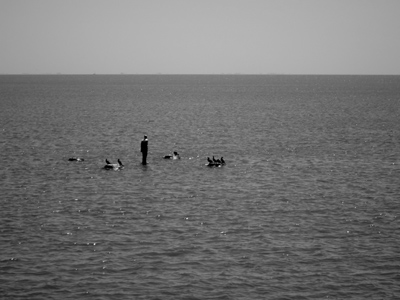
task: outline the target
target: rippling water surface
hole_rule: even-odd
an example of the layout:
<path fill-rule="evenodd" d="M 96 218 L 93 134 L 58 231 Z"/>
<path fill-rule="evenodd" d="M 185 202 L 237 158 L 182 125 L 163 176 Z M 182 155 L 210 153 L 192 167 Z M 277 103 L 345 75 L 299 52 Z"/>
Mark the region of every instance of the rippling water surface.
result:
<path fill-rule="evenodd" d="M 398 299 L 400 295 L 400 221 L 400 76 L 394 76 L 154 76 L 123 76 L 0 76 L 1 191 L 0 230 L 0 298 L 9 299 Z M 140 141 L 144 134 L 149 136 L 148 166 L 140 165 Z M 102 170 L 106 157 L 114 163 L 119 157 L 126 166 L 122 171 Z M 220 168 L 205 167 L 207 156 L 224 157 L 226 165 Z M 163 156 L 174 151 L 180 152 L 181 160 L 163 160 Z M 72 156 L 85 158 L 83 162 L 67 161 Z"/>

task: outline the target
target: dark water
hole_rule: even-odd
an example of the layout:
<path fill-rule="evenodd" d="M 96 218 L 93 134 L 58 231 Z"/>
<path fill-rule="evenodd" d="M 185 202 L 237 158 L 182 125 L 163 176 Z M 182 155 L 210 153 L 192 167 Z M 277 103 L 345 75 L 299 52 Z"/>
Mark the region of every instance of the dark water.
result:
<path fill-rule="evenodd" d="M 398 299 L 400 295 L 400 166 L 400 76 L 102 76 L 0 76 L 1 209 L 0 214 L 0 299 Z M 149 165 L 140 165 L 140 141 L 145 133 L 149 136 Z M 114 163 L 119 157 L 126 166 L 122 171 L 107 171 L 102 169 L 106 157 Z M 220 168 L 205 167 L 207 155 L 223 158 L 228 163 Z M 179 151 L 182 160 L 163 160 L 162 156 Z M 85 158 L 83 162 L 67 161 L 73 156 Z"/>

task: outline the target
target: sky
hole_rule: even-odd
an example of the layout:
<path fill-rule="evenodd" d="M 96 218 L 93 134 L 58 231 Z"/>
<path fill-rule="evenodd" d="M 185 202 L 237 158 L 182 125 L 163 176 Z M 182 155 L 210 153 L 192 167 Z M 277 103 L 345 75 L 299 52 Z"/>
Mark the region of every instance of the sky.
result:
<path fill-rule="evenodd" d="M 94 74 L 255 74 L 400 74 L 400 0 L 0 0 L 0 74 Z"/>

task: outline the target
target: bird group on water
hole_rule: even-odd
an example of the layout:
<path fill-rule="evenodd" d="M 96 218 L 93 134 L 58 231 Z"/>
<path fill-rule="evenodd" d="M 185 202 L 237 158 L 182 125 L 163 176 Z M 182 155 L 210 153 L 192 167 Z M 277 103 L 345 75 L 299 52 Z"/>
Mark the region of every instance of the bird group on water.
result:
<path fill-rule="evenodd" d="M 225 162 L 222 156 L 220 159 L 215 159 L 214 155 L 211 160 L 208 156 L 207 159 L 208 163 L 207 166 L 212 167 L 219 167 L 223 165 L 225 165 Z"/>
<path fill-rule="evenodd" d="M 107 159 L 106 160 L 106 165 L 102 168 L 110 170 L 111 169 L 115 170 L 119 170 L 123 168 L 124 166 L 119 158 L 117 161 L 118 162 L 114 164 L 112 163 Z"/>
<path fill-rule="evenodd" d="M 104 165 L 103 169 L 110 170 L 120 170 L 124 168 L 124 166 L 120 159 L 117 159 L 117 163 L 112 163 L 107 159 L 105 159 L 106 164 Z M 220 167 L 226 164 L 223 158 L 217 159 L 216 159 L 213 155 L 211 160 L 210 157 L 207 157 L 208 164 L 206 164 L 206 166 L 213 167 Z M 175 150 L 172 155 L 167 155 L 162 158 L 166 159 L 180 159 L 180 156 Z M 74 161 L 81 162 L 85 160 L 82 158 L 76 157 L 72 157 L 67 160 L 69 161 Z"/>
<path fill-rule="evenodd" d="M 142 164 L 145 165 L 147 164 L 148 144 L 149 142 L 146 134 L 144 137 L 142 141 L 141 139 L 140 146 L 140 150 L 142 154 Z M 105 159 L 106 164 L 103 168 L 103 169 L 110 170 L 120 170 L 124 168 L 124 166 L 119 158 L 116 163 L 112 163 L 107 159 Z M 217 159 L 213 156 L 212 157 L 212 161 L 208 156 L 207 158 L 208 162 L 207 166 L 212 167 L 219 167 L 226 164 L 223 158 Z M 180 159 L 180 154 L 179 156 L 178 152 L 174 151 L 172 155 L 166 155 L 162 158 L 167 159 L 174 159 L 172 160 Z M 72 161 L 76 161 L 80 162 L 85 160 L 82 158 L 72 157 L 67 160 Z"/>

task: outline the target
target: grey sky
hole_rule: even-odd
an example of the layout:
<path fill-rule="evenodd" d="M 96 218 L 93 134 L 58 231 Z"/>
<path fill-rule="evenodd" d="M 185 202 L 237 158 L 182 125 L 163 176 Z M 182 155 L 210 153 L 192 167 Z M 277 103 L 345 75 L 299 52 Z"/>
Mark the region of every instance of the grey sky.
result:
<path fill-rule="evenodd" d="M 234 73 L 253 74 L 268 73 L 291 74 L 400 74 L 400 0 L 88 0 L 0 0 L 0 73 L 5 74 L 31 73 L 102 74 L 124 73 L 129 74 L 195 74 Z"/>

